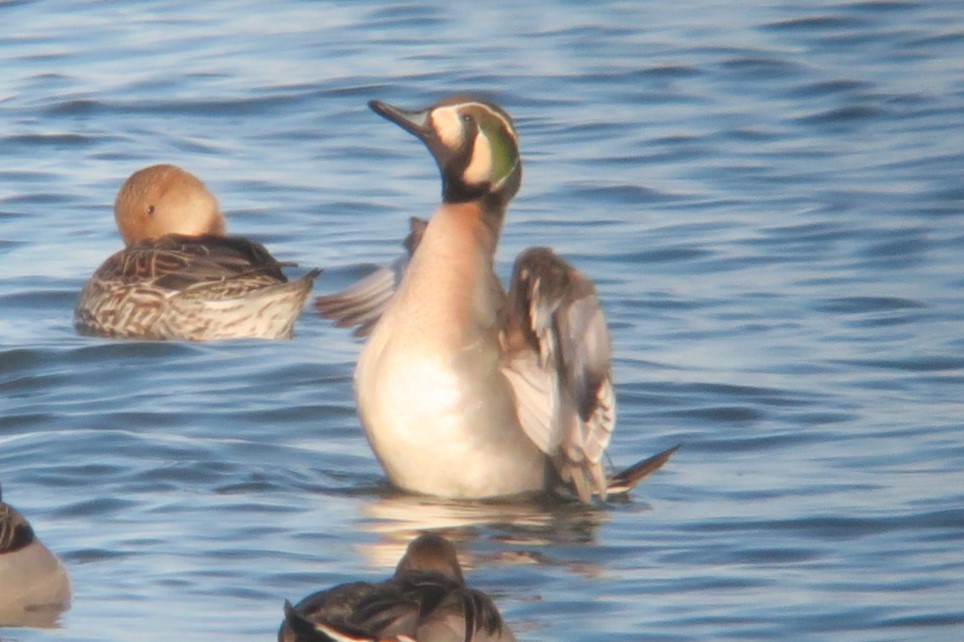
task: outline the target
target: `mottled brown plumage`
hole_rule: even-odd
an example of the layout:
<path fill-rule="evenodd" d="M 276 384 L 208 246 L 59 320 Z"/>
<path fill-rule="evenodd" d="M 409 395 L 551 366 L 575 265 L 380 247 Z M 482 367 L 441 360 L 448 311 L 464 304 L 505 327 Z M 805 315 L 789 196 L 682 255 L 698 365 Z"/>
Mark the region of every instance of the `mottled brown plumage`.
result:
<path fill-rule="evenodd" d="M 412 541 L 391 579 L 381 583 L 355 582 L 341 585 L 310 595 L 294 606 L 285 604 L 285 617 L 278 634 L 279 642 L 383 641 L 414 640 L 421 642 L 514 642 L 515 638 L 490 598 L 483 592 L 466 587 L 454 546 L 440 535 L 425 534 Z"/>
<path fill-rule="evenodd" d="M 172 165 L 155 165 L 134 173 L 122 187 L 115 204 L 115 219 L 128 246 L 106 259 L 83 288 L 75 309 L 75 325 L 82 334 L 153 340 L 176 339 L 197 341 L 233 338 L 283 339 L 291 336 L 294 324 L 320 270 L 314 270 L 290 283 L 282 271 L 282 265 L 263 246 L 240 237 L 224 236 L 224 223 L 215 199 L 196 177 Z"/>

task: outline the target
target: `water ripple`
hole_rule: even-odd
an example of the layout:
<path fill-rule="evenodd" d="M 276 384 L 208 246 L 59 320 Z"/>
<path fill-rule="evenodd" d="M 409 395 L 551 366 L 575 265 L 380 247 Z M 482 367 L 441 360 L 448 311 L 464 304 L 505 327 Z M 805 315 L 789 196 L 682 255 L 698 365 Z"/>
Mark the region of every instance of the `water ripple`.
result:
<path fill-rule="evenodd" d="M 7 2 L 0 9 L 8 29 L 0 37 L 0 113 L 6 164 L 0 174 L 0 466 L 4 493 L 71 569 L 77 596 L 59 631 L 4 630 L 4 640 L 59 636 L 82 642 L 139 638 L 267 639 L 277 630 L 283 602 L 336 582 L 387 575 L 413 533 L 429 527 L 455 538 L 473 583 L 492 593 L 521 639 L 956 639 L 962 620 L 962 405 L 964 374 L 961 149 L 961 11 L 954 2 L 879 1 L 757 7 L 700 3 L 684 11 L 645 3 L 485 5 L 263 2 L 198 4 L 176 0 L 160 5 Z M 480 91 L 505 105 L 518 125 L 526 168 L 523 186 L 507 217 L 497 267 L 504 277 L 524 246 L 552 245 L 594 280 L 611 326 L 619 414 L 609 456 L 619 467 L 682 441 L 674 460 L 627 499 L 594 509 L 557 502 L 445 502 L 401 495 L 388 487 L 356 418 L 351 374 L 360 343 L 306 309 L 293 341 L 188 344 L 78 338 L 70 323 L 76 293 L 97 265 L 120 246 L 110 212 L 120 182 L 142 164 L 173 161 L 200 175 L 217 195 L 233 232 L 252 237 L 303 268 L 326 267 L 316 290 L 333 291 L 398 255 L 409 215 L 430 216 L 440 196 L 436 167 L 421 145 L 365 108 L 372 97 L 415 108 L 455 91 Z"/>

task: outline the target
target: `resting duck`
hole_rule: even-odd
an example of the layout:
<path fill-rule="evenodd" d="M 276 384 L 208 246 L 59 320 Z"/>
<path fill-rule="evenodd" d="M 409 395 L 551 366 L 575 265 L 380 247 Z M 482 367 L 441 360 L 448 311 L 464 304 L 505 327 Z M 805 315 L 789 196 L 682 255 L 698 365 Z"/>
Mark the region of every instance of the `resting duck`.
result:
<path fill-rule="evenodd" d="M 420 111 L 408 111 L 375 100 L 368 104 L 375 112 L 421 139 L 437 161 L 442 180 L 442 202 L 428 223 L 413 219 L 406 257 L 391 268 L 382 268 L 342 292 L 316 299 L 316 309 L 343 325 L 358 325 L 360 334 L 370 334 L 358 360 L 354 378 L 358 412 L 367 437 L 390 482 L 406 491 L 452 498 L 485 498 L 548 490 L 574 491 L 581 501 L 625 492 L 666 462 L 675 446 L 614 475 L 607 475 L 603 459 L 615 425 L 615 404 L 608 329 L 592 282 L 549 249 L 531 248 L 517 258 L 507 296 L 493 269 L 494 255 L 508 204 L 520 186 L 522 172 L 517 133 L 510 116 L 495 103 L 472 96 L 452 96 Z"/>
<path fill-rule="evenodd" d="M 261 245 L 239 237 L 225 235 L 225 223 L 216 199 L 199 179 L 175 165 L 161 164 L 138 170 L 123 185 L 114 204 L 115 219 L 127 247 L 108 258 L 85 285 L 75 306 L 74 325 L 83 334 L 150 340 L 169 339 L 199 341 L 235 338 L 288 339 L 320 270 L 313 270 L 294 282 L 287 281 L 280 263 Z"/>
<path fill-rule="evenodd" d="M 57 613 L 69 608 L 72 595 L 71 586 L 66 569 L 57 556 L 38 539 L 28 521 L 14 508 L 2 500 L 2 489 L 0 489 L 0 626 L 20 624 L 31 620 L 31 616 L 43 611 Z"/>
<path fill-rule="evenodd" d="M 294 606 L 285 602 L 285 617 L 278 634 L 279 642 L 383 641 L 415 642 L 514 642 L 515 638 L 490 598 L 480 591 L 466 587 L 453 543 L 438 535 L 424 534 L 413 540 L 397 566 L 393 578 L 378 584 L 359 582 L 344 584 L 310 595 Z"/>

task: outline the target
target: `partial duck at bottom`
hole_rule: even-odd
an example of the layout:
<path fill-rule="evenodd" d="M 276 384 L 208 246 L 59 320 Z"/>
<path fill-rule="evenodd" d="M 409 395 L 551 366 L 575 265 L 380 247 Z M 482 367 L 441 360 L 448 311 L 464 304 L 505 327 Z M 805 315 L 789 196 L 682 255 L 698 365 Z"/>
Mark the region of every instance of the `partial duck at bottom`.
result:
<path fill-rule="evenodd" d="M 59 613 L 71 607 L 72 589 L 66 568 L 58 557 L 38 539 L 31 525 L 23 515 L 2 499 L 2 488 L 0 488 L 0 626 L 49 626 L 54 624 Z"/>
<path fill-rule="evenodd" d="M 454 545 L 441 535 L 423 534 L 411 542 L 391 578 L 381 583 L 355 582 L 341 585 L 309 595 L 296 605 L 285 603 L 285 618 L 278 632 L 278 642 L 376 642 L 515 642 L 515 638 L 490 598 L 482 592 L 466 586 Z"/>

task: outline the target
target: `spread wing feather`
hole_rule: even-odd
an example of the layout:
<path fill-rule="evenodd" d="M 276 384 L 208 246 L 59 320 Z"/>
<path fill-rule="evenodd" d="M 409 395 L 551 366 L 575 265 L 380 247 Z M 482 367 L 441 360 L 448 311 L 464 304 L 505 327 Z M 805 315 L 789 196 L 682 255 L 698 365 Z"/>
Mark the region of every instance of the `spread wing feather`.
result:
<path fill-rule="evenodd" d="M 407 251 L 389 266 L 382 266 L 342 291 L 334 294 L 317 297 L 314 304 L 315 308 L 323 318 L 334 320 L 339 327 L 356 327 L 353 335 L 361 337 L 369 334 L 390 304 L 391 300 L 420 241 L 427 222 L 413 216 L 410 220 L 410 232 L 403 243 Z"/>
<path fill-rule="evenodd" d="M 615 425 L 615 400 L 613 392 L 609 336 L 603 313 L 591 282 L 547 248 L 532 248 L 520 254 L 515 264 L 506 311 L 504 337 L 507 359 L 503 369 L 515 389 L 520 422 L 530 439 L 551 458 L 561 479 L 572 484 L 582 501 L 588 501 L 593 493 L 606 496 L 607 479 L 603 464 L 603 456 Z"/>

